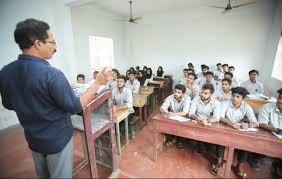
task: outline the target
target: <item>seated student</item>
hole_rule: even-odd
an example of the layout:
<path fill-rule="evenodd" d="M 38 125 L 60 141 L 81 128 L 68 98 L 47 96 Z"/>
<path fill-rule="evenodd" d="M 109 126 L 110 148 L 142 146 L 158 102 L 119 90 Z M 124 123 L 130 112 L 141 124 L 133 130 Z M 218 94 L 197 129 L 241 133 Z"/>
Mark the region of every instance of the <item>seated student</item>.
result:
<path fill-rule="evenodd" d="M 136 73 L 137 72 L 140 70 L 140 66 L 136 66 L 135 69 Z"/>
<path fill-rule="evenodd" d="M 140 85 L 144 86 L 146 79 L 146 75 L 143 70 L 139 70 L 139 74 L 137 79 L 140 83 Z"/>
<path fill-rule="evenodd" d="M 228 102 L 226 103 L 230 102 L 232 96 L 231 89 L 231 85 L 232 83 L 230 79 L 224 78 L 221 82 L 221 87 L 218 88 L 215 93 L 215 98 L 219 101 L 223 103 Z"/>
<path fill-rule="evenodd" d="M 131 89 L 132 93 L 135 94 L 139 94 L 140 82 L 136 79 L 135 78 L 135 73 L 131 71 L 129 71 L 128 74 L 128 79 L 125 85 L 127 88 Z"/>
<path fill-rule="evenodd" d="M 185 85 L 187 80 L 188 70 L 189 69 L 184 68 L 183 71 L 183 77 L 180 79 L 179 84 Z"/>
<path fill-rule="evenodd" d="M 214 75 L 213 72 L 209 71 L 205 73 L 206 75 L 204 79 L 203 77 L 199 84 L 200 88 L 201 87 L 205 84 L 211 84 L 213 85 L 215 90 L 217 89 L 217 83 L 214 79 L 214 77 L 213 79 Z"/>
<path fill-rule="evenodd" d="M 183 116 L 185 117 L 188 113 L 191 100 L 189 96 L 185 95 L 186 90 L 185 86 L 181 84 L 177 84 L 175 87 L 174 92 L 175 93 L 167 97 L 164 101 L 164 102 L 160 108 L 160 112 L 166 114 L 170 114 L 179 116 Z M 173 145 L 176 141 L 177 143 L 177 147 L 179 148 L 183 148 L 183 145 L 180 139 L 178 141 L 175 136 L 167 135 L 166 136 L 166 145 L 169 146 Z"/>
<path fill-rule="evenodd" d="M 119 75 L 117 78 L 117 87 L 112 90 L 113 100 L 113 112 L 124 109 L 128 109 L 129 111 L 129 113 L 134 113 L 133 104 L 133 100 L 132 93 L 130 89 L 125 87 L 126 79 L 127 78 L 123 75 Z"/>
<path fill-rule="evenodd" d="M 248 104 L 244 102 L 244 99 L 248 93 L 248 91 L 244 88 L 241 87 L 231 88 L 232 92 L 232 98 L 230 103 L 226 103 L 222 105 L 220 122 L 224 123 L 236 129 L 244 129 L 258 127 L 258 123 L 256 119 L 255 115 L 252 109 Z M 237 165 L 233 169 L 235 173 L 238 177 L 245 178 L 246 176 L 242 168 L 242 164 L 247 161 L 248 153 L 245 151 L 239 150 L 238 153 L 238 158 Z M 221 167 L 224 162 L 223 163 L 224 151 L 224 147 L 219 145 L 217 145 L 217 163 L 211 165 L 210 172 L 215 175 L 217 174 L 219 167 Z M 246 117 L 247 119 L 248 122 L 246 122 Z"/>
<path fill-rule="evenodd" d="M 144 86 L 147 86 L 148 83 L 153 80 L 153 76 L 152 69 L 150 68 L 147 69 L 146 79 L 144 83 Z"/>
<path fill-rule="evenodd" d="M 209 71 L 209 67 L 207 65 L 203 64 L 201 66 L 201 71 L 203 71 L 197 74 L 198 79 L 202 78 L 203 76 L 204 78 L 204 74 Z"/>
<path fill-rule="evenodd" d="M 116 69 L 112 69 L 112 80 L 111 80 L 106 84 L 109 88 L 113 89 L 117 87 L 117 77 L 120 75 L 118 70 Z"/>
<path fill-rule="evenodd" d="M 196 69 L 195 69 L 193 64 L 192 63 L 188 63 L 188 70 L 193 70 L 194 73 L 197 74 L 196 71 Z"/>
<path fill-rule="evenodd" d="M 224 74 L 222 64 L 220 63 L 218 63 L 216 64 L 217 68 L 214 73 L 214 78 L 215 80 L 219 80 L 219 81 L 223 79 L 224 78 Z"/>
<path fill-rule="evenodd" d="M 164 77 L 164 73 L 163 68 L 162 66 L 159 66 L 157 70 L 157 77 L 159 77 L 163 78 Z"/>
<path fill-rule="evenodd" d="M 86 86 L 87 88 L 91 86 L 95 81 L 96 77 L 99 72 L 100 71 L 95 71 L 97 70 L 93 71 L 93 79 L 88 82 Z"/>
<path fill-rule="evenodd" d="M 220 105 L 219 101 L 212 97 L 214 93 L 215 90 L 213 85 L 211 84 L 204 84 L 201 89 L 199 96 L 197 96 L 192 100 L 189 112 L 189 115 L 191 119 L 203 124 L 206 125 L 210 122 L 210 123 L 219 122 L 220 112 Z"/>
<path fill-rule="evenodd" d="M 232 80 L 232 84 L 237 85 L 235 86 L 234 87 L 240 86 L 240 83 L 238 79 L 234 74 L 235 70 L 235 67 L 233 66 L 229 66 L 228 68 L 229 72 L 233 74 Z"/>
<path fill-rule="evenodd" d="M 197 80 L 197 75 L 194 73 L 188 73 L 186 85 L 186 95 L 190 96 L 191 100 L 192 99 L 199 94 L 199 90 L 200 90 L 198 85 L 196 84 L 195 83 L 196 78 Z"/>
<path fill-rule="evenodd" d="M 234 79 L 233 73 L 232 73 L 228 71 L 229 72 L 225 72 L 224 74 L 224 78 L 229 79 L 232 81 L 231 88 L 237 87 L 240 86 L 239 81 L 235 80 Z M 218 83 L 219 88 L 220 87 L 220 83 Z"/>
<path fill-rule="evenodd" d="M 259 71 L 255 70 L 250 70 L 249 73 L 249 80 L 246 81 L 241 84 L 242 87 L 246 88 L 249 92 L 251 94 L 263 94 L 263 87 L 262 83 L 261 83 L 257 80 L 258 74 L 259 76 Z"/>
<path fill-rule="evenodd" d="M 282 88 L 277 91 L 278 95 L 278 97 L 276 103 L 270 103 L 266 104 L 261 108 L 259 113 L 258 118 L 259 127 L 266 130 L 270 132 L 274 132 L 277 134 L 278 134 L 282 135 Z M 282 161 L 280 158 L 280 161 L 275 161 L 273 166 L 276 167 L 275 170 L 276 174 L 278 174 L 277 178 L 281 177 L 282 167 Z M 261 157 L 263 156 L 258 156 L 257 159 L 259 162 Z M 254 166 L 255 168 L 260 166 L 258 165 L 260 164 L 255 164 L 259 166 Z M 280 171 L 280 173 L 279 174 L 277 168 L 278 167 Z M 274 165 L 278 163 L 277 162 L 280 164 L 278 165 Z M 253 164 L 255 163 L 254 161 Z"/>
<path fill-rule="evenodd" d="M 222 67 L 223 67 L 223 71 L 224 73 L 229 71 L 228 66 L 230 65 L 226 64 L 223 64 Z"/>
<path fill-rule="evenodd" d="M 78 74 L 77 77 L 77 83 L 80 84 L 84 84 L 85 82 L 85 76 L 82 74 Z"/>

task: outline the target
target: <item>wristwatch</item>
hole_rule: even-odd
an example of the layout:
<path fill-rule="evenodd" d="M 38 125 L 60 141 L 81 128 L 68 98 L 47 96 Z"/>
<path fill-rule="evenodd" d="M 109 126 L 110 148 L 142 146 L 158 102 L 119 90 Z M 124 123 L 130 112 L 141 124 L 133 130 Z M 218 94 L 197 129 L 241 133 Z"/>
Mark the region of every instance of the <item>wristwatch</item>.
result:
<path fill-rule="evenodd" d="M 275 131 L 275 133 L 279 134 L 282 130 L 280 128 L 276 128 Z"/>

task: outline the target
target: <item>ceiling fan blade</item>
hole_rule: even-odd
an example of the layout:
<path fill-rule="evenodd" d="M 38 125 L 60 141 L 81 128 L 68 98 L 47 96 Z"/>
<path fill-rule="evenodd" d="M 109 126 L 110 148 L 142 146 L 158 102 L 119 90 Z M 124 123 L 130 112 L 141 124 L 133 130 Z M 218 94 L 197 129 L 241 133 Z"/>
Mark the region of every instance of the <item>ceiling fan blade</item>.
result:
<path fill-rule="evenodd" d="M 130 7 L 130 19 L 132 19 L 132 1 L 129 1 Z"/>
<path fill-rule="evenodd" d="M 138 17 L 131 20 L 133 20 L 134 21 L 142 19 L 142 17 Z"/>
<path fill-rule="evenodd" d="M 254 1 L 252 2 L 246 3 L 234 6 L 231 7 L 234 8 L 238 8 L 244 6 L 250 5 L 251 4 L 255 4 L 257 2 Z"/>
<path fill-rule="evenodd" d="M 225 9 L 225 7 L 217 6 L 208 6 L 214 8 Z"/>

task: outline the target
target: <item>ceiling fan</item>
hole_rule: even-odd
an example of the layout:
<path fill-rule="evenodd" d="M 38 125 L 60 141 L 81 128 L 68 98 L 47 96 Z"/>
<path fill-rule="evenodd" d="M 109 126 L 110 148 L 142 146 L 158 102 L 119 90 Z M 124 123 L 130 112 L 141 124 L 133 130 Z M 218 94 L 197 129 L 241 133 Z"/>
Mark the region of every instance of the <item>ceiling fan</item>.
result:
<path fill-rule="evenodd" d="M 142 17 L 133 18 L 132 11 L 132 1 L 129 1 L 130 9 L 130 16 L 129 20 L 120 20 L 123 21 L 129 21 L 127 22 L 132 23 L 139 24 L 135 21 L 142 19 Z"/>
<path fill-rule="evenodd" d="M 237 8 L 245 6 L 256 3 L 255 1 L 250 2 L 234 6 L 231 5 L 231 0 L 228 0 L 228 3 L 226 7 L 216 6 L 210 6 L 210 7 L 223 9 L 225 10 L 221 13 L 225 13 L 235 8 Z"/>

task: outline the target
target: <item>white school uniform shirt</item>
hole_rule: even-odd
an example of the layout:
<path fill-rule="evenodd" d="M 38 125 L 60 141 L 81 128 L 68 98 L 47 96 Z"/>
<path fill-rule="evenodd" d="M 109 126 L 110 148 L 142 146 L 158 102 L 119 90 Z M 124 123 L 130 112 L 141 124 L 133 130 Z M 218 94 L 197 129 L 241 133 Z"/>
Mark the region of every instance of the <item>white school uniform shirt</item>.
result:
<path fill-rule="evenodd" d="M 133 82 L 133 84 L 129 81 L 131 80 L 127 80 L 126 85 L 125 83 L 125 87 L 129 88 L 130 90 L 131 88 L 132 93 L 135 94 L 139 94 L 140 83 L 136 78 Z"/>
<path fill-rule="evenodd" d="M 272 127 L 282 129 L 282 114 L 279 110 L 276 104 L 277 103 L 269 103 L 267 104 L 266 104 L 260 109 L 258 119 L 259 124 L 267 124 L 271 126 Z"/>
<path fill-rule="evenodd" d="M 179 80 L 179 84 L 186 85 L 187 81 L 187 77 L 183 77 Z"/>
<path fill-rule="evenodd" d="M 239 108 L 234 108 L 232 102 L 230 101 L 229 103 L 225 103 L 225 104 L 221 106 L 221 117 L 222 117 L 234 123 L 236 122 L 238 123 L 243 122 L 245 117 L 247 117 L 247 118 L 250 123 L 254 123 L 258 124 L 257 120 L 253 111 L 253 110 L 250 105 L 243 101 L 242 102 Z"/>
<path fill-rule="evenodd" d="M 133 104 L 133 96 L 131 90 L 125 87 L 124 87 L 121 93 L 119 90 L 119 88 L 115 88 L 112 90 L 113 100 L 113 104 L 115 105 L 126 104 L 128 108 L 129 112 L 130 113 L 134 113 Z"/>
<path fill-rule="evenodd" d="M 204 104 L 200 97 L 201 96 L 197 96 L 192 100 L 189 112 L 189 115 L 196 115 L 202 118 L 203 119 L 208 119 L 208 121 L 211 117 L 215 117 L 219 122 L 220 116 L 220 105 L 219 101 L 214 98 L 211 98 L 210 101 L 206 104 Z"/>
<path fill-rule="evenodd" d="M 174 94 L 172 94 L 165 99 L 163 104 L 162 104 L 161 108 L 167 110 L 171 112 L 184 112 L 188 114 L 191 101 L 191 98 L 188 96 L 184 94 L 181 99 L 180 101 L 176 100 L 174 96 Z"/>
<path fill-rule="evenodd" d="M 196 96 L 200 95 L 199 94 L 200 89 L 198 85 L 194 83 L 192 86 L 192 87 L 195 91 L 196 92 Z M 191 99 L 193 99 L 192 90 L 186 87 L 186 93 L 184 94 L 188 95 Z"/>
<path fill-rule="evenodd" d="M 261 83 L 258 81 L 257 81 L 254 83 L 253 83 L 249 80 L 246 81 L 241 84 L 241 87 L 243 87 L 247 89 L 250 94 L 263 94 L 263 87 L 262 83 Z"/>
<path fill-rule="evenodd" d="M 232 96 L 232 92 L 230 89 L 230 91 L 226 93 L 220 88 L 218 88 L 214 94 L 214 98 L 215 98 L 222 103 L 224 102 L 225 103 L 229 103 L 231 100 Z M 219 100 L 223 97 L 226 97 L 226 100 L 223 101 Z"/>
<path fill-rule="evenodd" d="M 106 86 L 107 86 L 112 89 L 117 88 L 117 80 L 109 80 L 111 81 L 107 82 Z"/>
<path fill-rule="evenodd" d="M 217 69 L 214 71 L 214 75 L 218 77 L 218 80 L 222 80 L 224 77 L 224 72 L 222 69 L 221 71 Z"/>
<path fill-rule="evenodd" d="M 241 86 L 240 85 L 240 83 L 237 77 L 233 76 L 232 81 L 232 85 L 231 83 L 232 88 L 237 87 Z"/>

